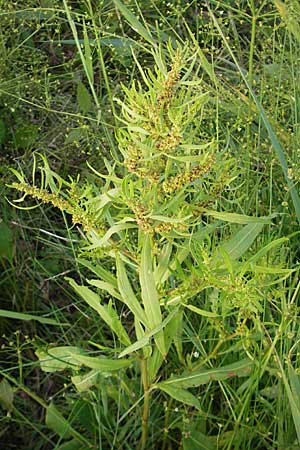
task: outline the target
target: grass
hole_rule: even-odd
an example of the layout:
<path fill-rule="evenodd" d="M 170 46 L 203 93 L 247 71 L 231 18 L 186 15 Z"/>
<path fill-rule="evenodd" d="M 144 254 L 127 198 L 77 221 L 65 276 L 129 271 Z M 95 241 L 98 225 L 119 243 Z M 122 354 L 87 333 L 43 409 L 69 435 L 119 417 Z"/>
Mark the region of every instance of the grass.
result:
<path fill-rule="evenodd" d="M 0 119 L 1 195 L 0 251 L 1 275 L 1 357 L 0 404 L 2 409 L 0 439 L 8 449 L 133 449 L 140 445 L 146 449 L 296 449 L 300 446 L 298 321 L 299 283 L 298 277 L 299 167 L 299 61 L 298 2 L 244 1 L 213 2 L 199 7 L 199 2 L 128 1 L 94 2 L 17 2 L 0 1 L 1 8 Z M 121 113 L 129 102 L 121 87 L 129 89 L 135 79 L 140 81 L 145 93 L 145 73 L 166 59 L 169 68 L 168 41 L 186 46 L 188 56 L 182 72 L 190 71 L 188 89 L 197 81 L 205 99 L 185 136 L 194 135 L 200 143 L 213 141 L 218 168 L 205 187 L 210 204 L 201 209 L 201 225 L 193 237 L 175 239 L 164 233 L 157 243 L 157 256 L 149 263 L 147 241 L 141 246 L 142 233 L 126 227 L 118 230 L 124 258 L 115 261 L 102 249 L 91 252 L 86 249 L 87 231 L 49 204 L 43 205 L 27 197 L 16 211 L 11 205 L 18 195 L 7 187 L 17 180 L 9 170 L 11 166 L 31 182 L 34 173 L 36 186 L 44 183 L 38 168 L 43 167 L 45 154 L 51 169 L 68 182 L 81 174 L 78 191 L 86 208 L 93 213 L 92 200 L 109 185 L 96 174 L 110 174 L 111 185 L 123 177 L 129 137 L 117 131 L 129 121 Z M 94 290 L 104 304 L 113 297 L 111 306 L 117 314 L 111 326 L 103 310 L 95 307 L 79 289 L 89 278 L 114 283 L 117 274 L 117 292 L 125 292 L 125 303 L 101 288 Z M 143 213 L 129 212 L 123 197 L 104 218 L 111 225 L 125 217 L 144 219 Z M 157 294 L 148 275 L 159 262 L 163 279 L 159 292 L 170 304 L 152 303 Z M 178 314 L 175 310 L 178 286 L 189 298 Z M 168 340 L 167 331 L 174 334 L 167 358 L 158 369 L 158 362 Z M 173 244 L 168 264 L 159 253 L 160 242 Z M 175 198 L 163 213 L 173 215 L 180 211 L 181 203 Z M 151 318 L 150 335 L 143 335 L 143 310 Z M 193 291 L 192 284 L 198 278 L 217 289 L 206 288 Z M 136 358 L 126 369 L 114 370 L 114 363 Z M 127 339 L 115 323 L 120 318 L 134 351 L 130 351 Z M 78 347 L 94 360 L 81 365 Z M 142 313 L 135 304 L 134 295 L 139 298 L 142 291 Z M 141 200 L 149 203 L 149 197 L 136 185 Z M 50 367 L 58 358 L 63 370 L 55 371 Z M 141 321 L 140 328 L 133 320 L 132 310 Z M 57 181 L 46 168 L 50 185 Z M 135 270 L 140 257 L 142 262 L 139 276 Z M 66 278 L 71 278 L 77 291 L 72 290 Z M 269 218 L 263 226 L 256 217 Z M 156 169 L 150 158 L 147 168 Z M 36 350 L 47 355 L 37 358 Z M 121 351 L 129 354 L 118 360 Z M 66 184 L 62 194 L 67 200 Z"/>

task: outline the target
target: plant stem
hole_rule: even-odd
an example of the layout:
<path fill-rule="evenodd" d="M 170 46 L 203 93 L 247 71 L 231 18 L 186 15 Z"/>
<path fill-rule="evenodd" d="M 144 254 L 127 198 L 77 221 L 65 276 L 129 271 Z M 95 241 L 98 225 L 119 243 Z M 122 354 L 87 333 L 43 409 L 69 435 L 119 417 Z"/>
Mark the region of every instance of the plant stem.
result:
<path fill-rule="evenodd" d="M 255 45 L 255 41 L 256 23 L 257 17 L 254 15 L 252 16 L 251 33 L 250 51 L 249 58 L 248 75 L 249 81 L 249 83 L 252 87 L 253 81 L 253 61 Z M 255 14 L 255 12 L 253 9 L 253 14 Z"/>
<path fill-rule="evenodd" d="M 141 359 L 141 373 L 144 392 L 144 403 L 143 407 L 142 424 L 141 448 L 141 450 L 145 450 L 146 446 L 148 430 L 148 426 L 149 408 L 150 393 L 148 381 L 147 365 L 147 361 L 145 359 Z"/>

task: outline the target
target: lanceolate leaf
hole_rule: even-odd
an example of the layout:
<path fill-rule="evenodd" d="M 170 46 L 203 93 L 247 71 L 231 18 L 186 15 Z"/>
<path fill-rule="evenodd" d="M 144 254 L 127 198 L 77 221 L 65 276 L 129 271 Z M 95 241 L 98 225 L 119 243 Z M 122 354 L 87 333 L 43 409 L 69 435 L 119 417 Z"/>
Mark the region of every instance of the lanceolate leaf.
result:
<path fill-rule="evenodd" d="M 234 260 L 239 259 L 249 248 L 255 240 L 260 232 L 262 231 L 264 224 L 258 223 L 250 223 L 246 225 L 231 238 L 231 239 L 220 245 L 226 252 L 231 259 Z M 217 249 L 214 259 L 215 262 L 222 260 L 223 258 L 220 251 Z"/>
<path fill-rule="evenodd" d="M 57 433 L 61 438 L 66 439 L 71 437 L 71 433 L 70 431 L 71 427 L 69 423 L 61 414 L 57 409 L 53 403 L 50 403 L 50 404 L 47 409 L 46 414 L 46 425 L 51 429 Z"/>
<path fill-rule="evenodd" d="M 156 283 L 159 284 L 162 282 L 163 278 L 168 271 L 169 264 L 173 246 L 169 241 L 163 248 L 159 256 L 158 263 L 154 273 Z"/>
<path fill-rule="evenodd" d="M 142 298 L 146 314 L 147 322 L 150 328 L 155 329 L 153 328 L 159 327 L 162 322 L 162 317 L 157 290 L 155 284 L 155 280 L 152 266 L 151 245 L 149 233 L 145 237 L 141 256 L 140 279 Z M 165 355 L 166 351 L 163 331 L 160 331 L 155 337 L 155 341 L 158 348 L 162 355 Z"/>
<path fill-rule="evenodd" d="M 245 359 L 226 366 L 213 369 L 205 370 L 201 370 L 194 372 L 188 373 L 179 377 L 173 377 L 168 380 L 163 382 L 156 385 L 157 387 L 162 388 L 166 386 L 172 386 L 175 388 L 189 388 L 194 387 L 214 381 L 219 381 L 229 379 L 236 376 L 240 377 L 244 376 L 248 376 L 251 371 L 253 367 L 253 362 L 249 359 Z"/>
<path fill-rule="evenodd" d="M 124 263 L 118 255 L 116 255 L 117 275 L 117 280 L 119 291 L 120 291 L 122 300 L 128 307 L 137 319 L 143 324 L 147 327 L 147 321 L 145 313 L 140 304 L 134 293 L 127 275 Z"/>
<path fill-rule="evenodd" d="M 149 344 L 150 339 L 151 337 L 156 335 L 162 332 L 162 331 L 173 318 L 174 318 L 178 311 L 178 308 L 176 308 L 168 315 L 166 319 L 153 329 L 148 332 L 147 332 L 139 339 L 124 350 L 119 354 L 119 358 L 123 357 L 144 347 Z M 165 352 L 163 355 L 165 355 L 166 351 Z"/>
<path fill-rule="evenodd" d="M 117 298 L 117 299 L 121 300 L 122 298 L 120 294 L 115 288 L 114 286 L 113 286 L 109 283 L 104 281 L 93 279 L 91 280 L 87 280 L 89 284 L 96 287 L 101 290 L 105 291 L 113 297 Z"/>
<path fill-rule="evenodd" d="M 35 353 L 39 360 L 40 365 L 42 370 L 46 372 L 53 372 L 62 370 L 67 369 L 75 369 L 79 367 L 79 363 L 73 356 L 77 354 L 83 353 L 83 350 L 77 347 L 71 346 L 62 346 L 58 347 L 53 347 L 45 350 L 43 349 L 38 349 Z"/>
<path fill-rule="evenodd" d="M 96 384 L 98 383 L 100 376 L 101 371 L 96 369 L 93 369 L 87 373 L 83 375 L 78 375 L 74 376 L 71 378 L 72 382 L 75 386 L 78 392 L 83 392 L 88 390 Z"/>
<path fill-rule="evenodd" d="M 44 317 L 40 317 L 35 315 L 24 313 L 14 312 L 16 311 L 2 310 L 1 308 L 0 313 L 0 317 L 4 317 L 6 318 L 20 320 L 29 321 L 34 320 L 44 324 L 51 325 L 56 325 L 60 326 L 62 325 L 66 325 L 66 323 L 60 323 L 54 319 Z"/>
<path fill-rule="evenodd" d="M 185 389 L 180 388 L 169 385 L 165 385 L 161 384 L 159 386 L 160 389 L 176 400 L 194 407 L 199 410 L 201 410 L 200 403 L 198 399 L 191 393 Z"/>
<path fill-rule="evenodd" d="M 0 403 L 1 407 L 9 412 L 13 411 L 13 403 L 14 395 L 13 390 L 8 381 L 7 381 L 4 377 L 0 383 Z"/>
<path fill-rule="evenodd" d="M 114 0 L 114 2 L 117 7 L 122 14 L 128 22 L 134 31 L 135 31 L 147 41 L 153 45 L 155 44 L 155 42 L 149 31 L 145 28 L 137 18 L 124 4 L 124 3 L 119 0 Z"/>
<path fill-rule="evenodd" d="M 86 24 L 83 20 L 83 26 L 84 44 L 84 48 L 85 52 L 84 52 L 86 72 L 90 83 L 93 84 L 94 82 L 94 77 L 93 66 L 91 49 L 88 35 L 87 30 Z"/>
<path fill-rule="evenodd" d="M 213 312 L 204 310 L 194 306 L 194 305 L 189 304 L 185 304 L 184 306 L 197 314 L 198 314 L 205 317 L 215 318 L 218 317 L 218 314 L 214 313 Z"/>
<path fill-rule="evenodd" d="M 113 274 L 107 270 L 103 268 L 100 264 L 93 264 L 87 260 L 81 259 L 79 257 L 78 262 L 81 264 L 86 267 L 99 277 L 101 279 L 106 282 L 110 283 L 112 285 L 116 288 L 117 288 L 117 281 Z"/>
<path fill-rule="evenodd" d="M 121 359 L 116 360 L 110 359 L 103 357 L 93 357 L 82 355 L 75 354 L 74 358 L 81 364 L 92 369 L 97 369 L 103 372 L 108 372 L 117 371 L 123 368 L 127 367 L 131 365 L 134 359 L 120 360 Z"/>
<path fill-rule="evenodd" d="M 240 224 L 250 224 L 252 223 L 271 224 L 273 216 L 269 217 L 257 217 L 249 216 L 241 214 L 233 213 L 221 212 L 205 209 L 204 210 L 204 214 L 226 222 Z"/>
<path fill-rule="evenodd" d="M 122 343 L 129 346 L 131 342 L 127 333 L 123 327 L 119 319 L 118 315 L 112 307 L 111 305 L 101 305 L 101 298 L 97 294 L 87 287 L 78 285 L 74 280 L 68 279 L 69 283 L 80 296 L 87 302 L 89 306 L 96 310 L 102 319 L 116 334 Z"/>
<path fill-rule="evenodd" d="M 92 100 L 89 92 L 85 85 L 80 81 L 79 81 L 77 85 L 77 100 L 79 107 L 82 111 L 82 112 L 86 114 L 87 113 L 91 110 L 92 104 Z"/>

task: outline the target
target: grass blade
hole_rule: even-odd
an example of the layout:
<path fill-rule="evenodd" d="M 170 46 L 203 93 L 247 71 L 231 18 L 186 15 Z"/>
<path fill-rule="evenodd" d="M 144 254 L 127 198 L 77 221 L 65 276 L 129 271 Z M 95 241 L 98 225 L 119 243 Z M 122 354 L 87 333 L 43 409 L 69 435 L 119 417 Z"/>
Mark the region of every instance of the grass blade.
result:
<path fill-rule="evenodd" d="M 24 313 L 15 312 L 7 310 L 2 310 L 1 308 L 0 313 L 0 317 L 2 317 L 10 319 L 22 320 L 27 321 L 34 320 L 39 322 L 43 324 L 52 325 L 56 325 L 60 326 L 65 325 L 69 325 L 66 323 L 61 323 L 53 319 L 35 316 L 30 314 Z"/>

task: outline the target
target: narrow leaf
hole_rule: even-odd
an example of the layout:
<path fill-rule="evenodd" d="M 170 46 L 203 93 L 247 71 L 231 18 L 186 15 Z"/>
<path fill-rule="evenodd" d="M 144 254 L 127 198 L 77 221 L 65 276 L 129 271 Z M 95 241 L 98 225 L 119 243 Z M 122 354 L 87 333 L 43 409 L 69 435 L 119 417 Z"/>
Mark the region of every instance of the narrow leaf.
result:
<path fill-rule="evenodd" d="M 126 345 L 130 345 L 130 340 L 128 335 L 121 323 L 119 319 L 118 315 L 113 308 L 109 305 L 101 305 L 101 298 L 97 294 L 87 287 L 78 285 L 74 280 L 66 278 L 74 289 L 86 302 L 89 306 L 96 310 L 104 322 L 109 326 L 112 331 L 114 331 L 119 338 L 122 343 Z"/>
<path fill-rule="evenodd" d="M 4 377 L 0 383 L 0 403 L 1 407 L 10 413 L 13 409 L 13 403 L 14 395 L 13 390 L 8 381 L 7 381 Z"/>
<path fill-rule="evenodd" d="M 243 224 L 253 224 L 251 223 L 258 224 L 271 224 L 272 222 L 272 218 L 275 216 L 267 217 L 255 217 L 234 213 L 221 212 L 205 209 L 203 209 L 204 214 L 210 216 L 211 216 L 219 220 L 225 221 L 230 223 Z"/>
<path fill-rule="evenodd" d="M 40 365 L 42 370 L 46 372 L 54 372 L 59 371 L 70 368 L 74 369 L 79 367 L 78 360 L 74 359 L 73 355 L 83 353 L 83 350 L 77 347 L 69 346 L 62 346 L 58 347 L 52 347 L 47 350 L 41 349 L 37 349 L 35 353 L 39 360 Z"/>
<path fill-rule="evenodd" d="M 51 325 L 60 325 L 58 326 L 64 325 L 68 325 L 65 323 L 60 323 L 57 321 L 53 319 L 41 317 L 25 313 L 20 313 L 12 311 L 4 310 L 0 309 L 0 317 L 2 317 L 10 319 L 22 320 L 27 321 L 34 320 L 44 324 Z"/>
<path fill-rule="evenodd" d="M 204 310 L 189 304 L 184 304 L 185 307 L 199 315 L 200 315 L 205 317 L 214 318 L 218 317 L 218 314 L 208 311 Z"/>
<path fill-rule="evenodd" d="M 99 379 L 99 374 L 100 376 L 101 371 L 97 369 L 93 369 L 86 374 L 84 375 L 77 375 L 72 377 L 71 380 L 78 392 L 83 392 L 88 390 L 98 383 Z"/>
<path fill-rule="evenodd" d="M 134 14 L 124 5 L 124 3 L 119 0 L 114 0 L 114 2 L 117 7 L 122 14 L 128 22 L 132 29 L 142 36 L 145 40 L 149 42 L 150 44 L 155 45 L 155 41 L 148 30 L 144 27 Z"/>
<path fill-rule="evenodd" d="M 80 80 L 77 85 L 77 100 L 79 107 L 82 112 L 86 114 L 87 113 L 91 110 L 92 106 L 92 102 L 90 94 L 88 90 L 85 86 Z"/>
<path fill-rule="evenodd" d="M 83 21 L 83 31 L 84 43 L 84 47 L 85 53 L 84 51 L 85 60 L 85 64 L 87 75 L 89 79 L 90 84 L 94 84 L 94 77 L 93 66 L 91 49 L 85 21 Z"/>
<path fill-rule="evenodd" d="M 170 385 L 166 385 L 160 384 L 159 387 L 160 389 L 176 400 L 180 402 L 194 407 L 199 410 L 201 410 L 200 403 L 198 399 L 193 394 L 186 390 L 181 388 L 175 387 Z"/>
<path fill-rule="evenodd" d="M 116 360 L 110 359 L 103 357 L 93 357 L 82 355 L 76 354 L 72 356 L 80 363 L 92 369 L 96 369 L 102 372 L 108 372 L 117 371 L 123 368 L 127 367 L 131 365 L 134 359 L 120 360 Z"/>
<path fill-rule="evenodd" d="M 142 298 L 146 314 L 147 322 L 152 329 L 160 326 L 162 322 L 162 317 L 157 289 L 156 290 L 154 274 L 152 267 L 152 261 L 150 237 L 149 234 L 146 234 L 142 251 L 141 256 L 140 279 Z M 155 337 L 155 341 L 158 348 L 162 355 L 165 355 L 166 351 L 163 332 L 161 330 Z"/>
<path fill-rule="evenodd" d="M 109 283 L 104 281 L 92 279 L 93 280 L 87 280 L 87 282 L 91 285 L 96 287 L 101 290 L 108 292 L 111 296 L 121 300 L 122 298 L 119 292 Z"/>
<path fill-rule="evenodd" d="M 63 439 L 67 439 L 71 437 L 72 435 L 72 428 L 70 424 L 61 414 L 53 403 L 49 403 L 51 404 L 47 407 L 46 414 L 46 425 Z"/>
<path fill-rule="evenodd" d="M 168 271 L 169 264 L 170 258 L 172 251 L 172 247 L 173 249 L 172 243 L 168 242 L 162 249 L 162 250 L 159 256 L 158 263 L 157 267 L 156 267 L 154 272 L 155 282 L 159 285 Z"/>
<path fill-rule="evenodd" d="M 140 304 L 134 293 L 127 275 L 124 263 L 118 255 L 116 256 L 117 276 L 117 281 L 119 290 L 121 294 L 122 300 L 128 307 L 135 317 L 143 324 L 147 327 L 147 321 L 145 313 Z"/>
<path fill-rule="evenodd" d="M 158 387 L 172 385 L 170 386 L 181 388 L 189 388 L 198 386 L 202 384 L 206 384 L 212 381 L 219 381 L 229 379 L 236 376 L 241 377 L 248 376 L 251 371 L 253 367 L 253 363 L 250 359 L 245 359 L 234 363 L 230 364 L 226 366 L 214 369 L 204 370 L 188 373 L 179 377 L 173 377 L 168 380 L 163 382 L 156 385 Z"/>
<path fill-rule="evenodd" d="M 222 246 L 228 255 L 232 260 L 238 259 L 245 253 L 255 240 L 259 233 L 262 231 L 264 224 L 258 223 L 250 224 L 246 225 L 239 231 L 229 240 L 223 244 L 221 242 L 220 246 Z M 217 249 L 214 261 L 223 260 L 220 250 Z"/>
<path fill-rule="evenodd" d="M 81 264 L 86 267 L 101 279 L 109 283 L 115 287 L 113 288 L 117 288 L 117 280 L 112 273 L 105 269 L 99 264 L 94 264 L 89 261 L 79 258 L 78 261 Z"/>
<path fill-rule="evenodd" d="M 123 357 L 144 347 L 149 344 L 150 338 L 161 332 L 173 318 L 177 313 L 179 308 L 175 308 L 167 317 L 167 318 L 156 327 L 148 332 L 147 332 L 139 339 L 124 350 L 119 354 L 119 358 Z"/>

